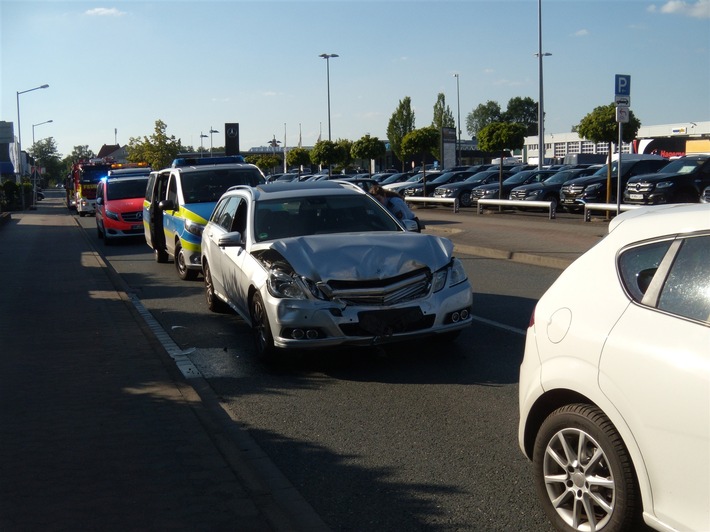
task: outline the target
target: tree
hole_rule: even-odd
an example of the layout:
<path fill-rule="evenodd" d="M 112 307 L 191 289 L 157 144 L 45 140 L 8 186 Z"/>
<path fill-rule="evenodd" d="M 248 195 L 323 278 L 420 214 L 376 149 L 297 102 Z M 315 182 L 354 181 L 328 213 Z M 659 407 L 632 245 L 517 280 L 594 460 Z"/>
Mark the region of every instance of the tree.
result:
<path fill-rule="evenodd" d="M 311 160 L 312 162 L 322 167 L 326 166 L 330 169 L 331 165 L 338 161 L 338 149 L 335 143 L 329 140 L 319 140 L 310 152 Z"/>
<path fill-rule="evenodd" d="M 265 173 L 274 173 L 274 170 L 281 167 L 283 163 L 281 158 L 273 154 L 262 154 L 258 155 L 252 155 L 245 157 L 245 161 L 250 164 L 253 164 L 257 166 Z"/>
<path fill-rule="evenodd" d="M 619 125 L 616 121 L 616 104 L 612 103 L 605 106 L 598 106 L 590 113 L 585 116 L 580 122 L 576 128 L 580 137 L 596 143 L 602 142 L 606 142 L 608 146 L 608 153 L 610 158 L 612 153 L 612 144 L 618 141 Z M 622 141 L 629 143 L 635 139 L 641 124 L 641 123 L 634 115 L 632 111 L 629 111 L 629 122 L 622 127 Z M 611 190 L 611 163 L 607 167 L 607 204 L 610 200 Z"/>
<path fill-rule="evenodd" d="M 526 128 L 526 135 L 535 135 L 538 131 L 538 104 L 532 98 L 528 97 L 523 98 L 519 97 L 514 97 L 509 100 L 505 113 L 503 113 L 503 121 L 508 122 L 514 122 L 523 124 Z"/>
<path fill-rule="evenodd" d="M 392 115 L 387 126 L 387 137 L 389 141 L 391 150 L 397 158 L 401 160 L 404 166 L 404 158 L 401 151 L 401 143 L 406 134 L 407 134 L 415 129 L 415 115 L 411 107 L 411 98 L 407 96 L 402 100 L 400 100 L 398 107 Z"/>
<path fill-rule="evenodd" d="M 472 112 L 467 115 L 466 122 L 466 128 L 468 133 L 473 137 L 477 137 L 480 130 L 489 124 L 502 121 L 502 114 L 500 106 L 497 102 L 489 100 L 487 103 L 478 105 Z"/>
<path fill-rule="evenodd" d="M 45 172 L 43 176 L 42 186 L 47 186 L 47 181 L 49 178 L 61 181 L 62 167 L 60 157 L 57 150 L 56 143 L 53 137 L 48 137 L 33 144 L 29 152 L 35 160 L 37 165 L 44 168 Z"/>
<path fill-rule="evenodd" d="M 335 142 L 336 150 L 336 159 L 334 162 L 339 164 L 342 170 L 343 169 L 348 167 L 352 161 L 351 153 L 353 142 L 349 140 L 345 139 L 339 139 Z"/>
<path fill-rule="evenodd" d="M 502 183 L 504 151 L 520 149 L 524 146 L 525 132 L 525 126 L 519 123 L 505 122 L 496 122 L 488 125 L 481 129 L 478 134 L 478 138 L 479 148 L 484 151 L 499 152 L 501 155 L 501 161 L 499 167 L 499 199 L 502 199 Z"/>
<path fill-rule="evenodd" d="M 146 162 L 154 169 L 160 169 L 169 167 L 172 162 L 183 149 L 180 140 L 166 134 L 167 125 L 160 120 L 156 120 L 155 124 L 154 133 L 149 137 L 144 136 L 142 140 L 138 138 L 130 137 L 127 149 L 127 159 L 131 162 Z"/>
<path fill-rule="evenodd" d="M 449 127 L 455 127 L 455 121 L 452 112 L 445 102 L 445 97 L 444 93 L 439 93 L 433 109 L 433 118 L 432 125 L 440 131 L 442 128 Z"/>
<path fill-rule="evenodd" d="M 385 144 L 376 137 L 372 137 L 368 134 L 352 144 L 351 153 L 352 158 L 371 161 L 372 160 L 385 155 L 386 151 Z M 368 163 L 368 173 L 372 176 L 371 169 L 372 165 Z"/>
<path fill-rule="evenodd" d="M 423 182 L 424 190 L 424 197 L 427 193 L 426 186 L 425 158 L 426 154 L 431 154 L 435 156 L 439 150 L 440 137 L 440 131 L 433 126 L 413 130 L 404 137 L 402 141 L 402 153 L 404 157 L 412 157 L 421 156 L 422 166 L 424 169 L 424 178 Z"/>
<path fill-rule="evenodd" d="M 308 165 L 309 167 L 311 162 L 310 151 L 302 147 L 297 147 L 289 150 L 286 157 L 287 165 L 288 167 L 299 166 L 299 175 L 301 167 Z"/>

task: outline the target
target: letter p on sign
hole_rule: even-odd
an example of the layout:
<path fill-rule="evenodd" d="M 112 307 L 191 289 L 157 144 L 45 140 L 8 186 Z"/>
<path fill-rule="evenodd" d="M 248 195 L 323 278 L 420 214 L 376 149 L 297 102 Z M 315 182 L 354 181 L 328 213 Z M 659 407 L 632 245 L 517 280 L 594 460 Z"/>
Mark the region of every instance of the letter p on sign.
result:
<path fill-rule="evenodd" d="M 618 73 L 615 77 L 615 96 L 630 96 L 630 75 L 618 75 Z"/>

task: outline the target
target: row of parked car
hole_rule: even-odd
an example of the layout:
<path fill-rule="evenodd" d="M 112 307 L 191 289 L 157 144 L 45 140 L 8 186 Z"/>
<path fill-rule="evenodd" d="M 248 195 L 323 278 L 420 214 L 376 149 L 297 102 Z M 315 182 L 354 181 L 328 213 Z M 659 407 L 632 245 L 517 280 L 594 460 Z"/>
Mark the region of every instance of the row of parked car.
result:
<path fill-rule="evenodd" d="M 212 312 L 235 311 L 252 329 L 257 353 L 263 360 L 290 349 L 306 349 L 348 345 L 373 345 L 423 338 L 452 340 L 471 323 L 472 289 L 462 263 L 453 256 L 453 243 L 447 238 L 419 233 L 415 220 L 400 220 L 357 183 L 343 179 L 267 183 L 259 167 L 231 158 L 203 158 L 174 161 L 171 167 L 147 175 L 104 179 L 100 184 L 96 215 L 97 233 L 107 245 L 116 238 L 143 234 L 158 263 L 174 262 L 179 278 L 194 281 L 202 273 L 207 304 Z"/>
<path fill-rule="evenodd" d="M 456 199 L 461 207 L 470 207 L 480 199 L 502 199 L 551 202 L 554 209 L 560 207 L 569 212 L 583 212 L 585 203 L 605 203 L 607 199 L 608 165 L 582 165 L 545 168 L 541 170 L 527 166 L 504 166 L 502 172 L 502 193 L 500 183 L 501 171 L 498 165 L 479 165 L 471 167 L 414 174 L 388 174 L 371 176 L 386 187 L 396 191 L 406 197 L 429 197 Z M 690 203 L 709 200 L 710 194 L 710 155 L 704 154 L 690 155 L 671 160 L 655 155 L 628 154 L 621 156 L 622 203 L 643 205 L 671 203 Z M 619 172 L 618 159 L 611 164 L 611 188 L 609 196 L 612 203 L 616 201 Z"/>

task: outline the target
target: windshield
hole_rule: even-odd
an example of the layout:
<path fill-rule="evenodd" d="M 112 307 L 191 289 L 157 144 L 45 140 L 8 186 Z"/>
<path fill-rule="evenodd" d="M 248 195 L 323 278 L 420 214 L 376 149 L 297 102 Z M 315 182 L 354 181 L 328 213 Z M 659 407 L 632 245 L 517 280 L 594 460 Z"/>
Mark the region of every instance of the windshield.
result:
<path fill-rule="evenodd" d="M 543 181 L 544 185 L 552 185 L 561 184 L 565 182 L 573 177 L 573 173 L 569 171 L 563 171 L 555 174 Z"/>
<path fill-rule="evenodd" d="M 259 202 L 256 207 L 254 223 L 254 232 L 257 242 L 275 239 L 331 233 L 387 231 L 403 231 L 398 223 L 370 195 L 350 195 L 320 197 L 310 196 L 289 198 L 285 200 L 272 200 Z"/>
<path fill-rule="evenodd" d="M 699 167 L 703 165 L 707 159 L 681 159 L 683 158 L 672 161 L 662 168 L 661 172 L 666 173 L 688 174 L 694 172 Z"/>
<path fill-rule="evenodd" d="M 388 184 L 400 181 L 403 177 L 406 174 L 398 173 L 390 176 L 380 182 L 380 184 Z"/>
<path fill-rule="evenodd" d="M 259 171 L 253 168 L 213 168 L 206 170 L 182 173 L 182 182 L 183 196 L 186 203 L 193 203 L 216 202 L 229 187 L 239 185 L 257 186 L 262 179 Z"/>
<path fill-rule="evenodd" d="M 453 176 L 453 172 L 448 172 L 440 175 L 430 182 L 430 184 L 436 184 L 448 182 Z"/>
<path fill-rule="evenodd" d="M 484 180 L 491 175 L 496 174 L 497 176 L 498 172 L 499 171 L 491 172 L 486 171 L 484 172 L 480 172 L 469 177 L 463 182 L 465 183 L 469 183 L 482 181 Z"/>
<path fill-rule="evenodd" d="M 107 196 L 109 200 L 118 200 L 132 198 L 141 198 L 145 197 L 148 178 L 144 180 L 140 179 L 120 180 L 113 181 L 109 180 L 106 185 L 108 189 Z"/>
<path fill-rule="evenodd" d="M 108 165 L 98 165 L 100 166 L 88 167 L 82 167 L 80 177 L 80 181 L 82 184 L 93 183 L 97 183 L 103 178 L 107 176 L 109 168 Z"/>
<path fill-rule="evenodd" d="M 504 183 L 508 185 L 513 184 L 517 184 L 522 183 L 528 179 L 532 175 L 530 172 L 522 171 L 524 172 L 519 172 L 508 178 L 504 180 Z"/>

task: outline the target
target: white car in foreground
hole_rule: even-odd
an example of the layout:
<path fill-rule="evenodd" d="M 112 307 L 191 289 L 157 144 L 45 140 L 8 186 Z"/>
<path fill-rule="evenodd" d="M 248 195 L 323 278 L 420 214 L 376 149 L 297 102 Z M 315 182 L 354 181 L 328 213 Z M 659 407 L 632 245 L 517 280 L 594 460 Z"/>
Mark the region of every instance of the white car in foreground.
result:
<path fill-rule="evenodd" d="M 710 531 L 710 205 L 692 204 L 640 208 L 613 218 L 607 236 L 565 271 L 537 303 L 527 334 L 524 358 L 520 370 L 519 398 L 520 402 L 519 444 L 525 455 L 533 461 L 535 486 L 548 517 L 559 530 L 594 531 L 634 530 L 641 521 L 658 530 Z"/>
<path fill-rule="evenodd" d="M 230 189 L 219 200 L 202 235 L 202 263 L 207 303 L 211 311 L 230 306 L 253 328 L 258 355 L 267 358 L 279 349 L 321 348 L 343 345 L 370 345 L 428 337 L 451 339 L 471 324 L 472 290 L 461 261 L 453 257 L 453 244 L 449 239 L 405 230 L 398 220 L 375 199 L 356 185 L 333 180 L 318 182 L 275 183 L 255 187 L 241 186 Z"/>

